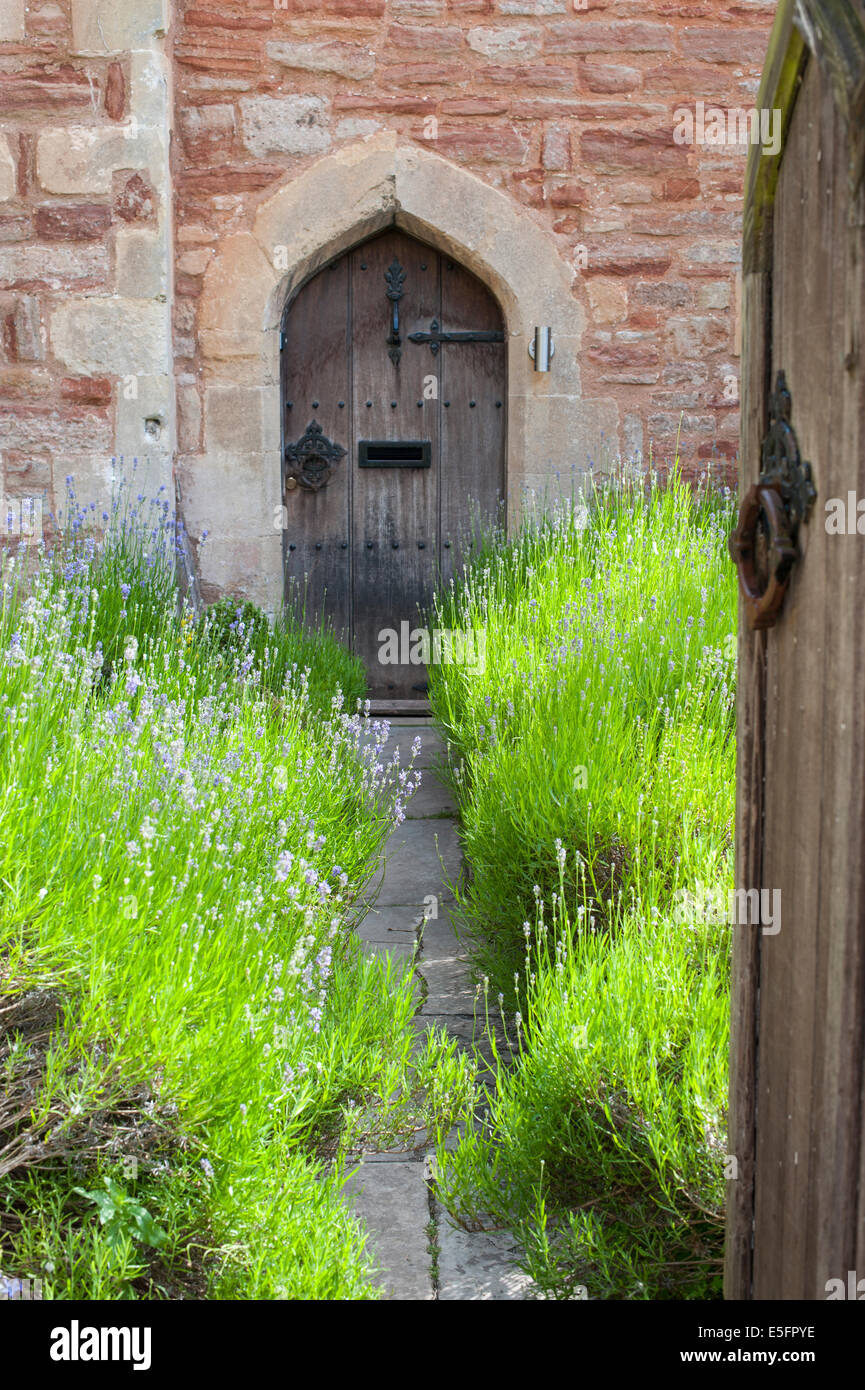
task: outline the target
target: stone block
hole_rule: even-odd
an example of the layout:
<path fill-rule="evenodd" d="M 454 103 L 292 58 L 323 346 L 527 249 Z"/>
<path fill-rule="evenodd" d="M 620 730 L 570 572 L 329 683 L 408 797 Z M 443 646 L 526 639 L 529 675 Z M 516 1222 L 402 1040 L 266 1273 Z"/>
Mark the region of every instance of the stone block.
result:
<path fill-rule="evenodd" d="M 622 323 L 627 319 L 628 305 L 628 293 L 627 284 L 620 279 L 600 277 L 592 277 L 587 282 L 587 288 L 593 321 L 597 324 L 611 324 Z"/>
<path fill-rule="evenodd" d="M 257 158 L 276 153 L 303 155 L 321 152 L 329 148 L 331 141 L 329 126 L 329 102 L 317 96 L 254 96 L 241 99 L 242 140 L 246 148 Z"/>
<path fill-rule="evenodd" d="M 22 42 L 25 38 L 25 0 L 4 0 L 0 8 L 0 42 L 7 43 Z"/>
<path fill-rule="evenodd" d="M 236 129 L 234 105 L 227 103 L 211 103 L 206 105 L 181 107 L 179 114 L 179 121 L 184 147 L 188 155 L 193 158 L 205 157 L 215 150 L 223 148 L 233 139 Z"/>
<path fill-rule="evenodd" d="M 5 495 L 19 497 L 44 495 L 51 486 L 52 478 L 51 454 L 47 450 L 22 453 L 15 450 L 5 450 L 3 457 L 3 470 Z"/>
<path fill-rule="evenodd" d="M 387 44 L 389 49 L 413 49 L 438 54 L 455 52 L 463 48 L 464 38 L 462 30 L 457 27 L 418 26 L 394 24 L 387 30 Z"/>
<path fill-rule="evenodd" d="M 3 449 L 48 449 L 55 458 L 62 460 L 66 454 L 88 454 L 94 450 L 109 455 L 112 445 L 112 435 L 110 422 L 92 411 L 71 407 L 18 409 L 4 417 L 2 429 Z"/>
<path fill-rule="evenodd" d="M 644 446 L 644 434 L 642 416 L 632 413 L 626 413 L 623 422 L 623 453 L 628 460 L 641 460 Z"/>
<path fill-rule="evenodd" d="M 0 281 L 7 287 L 62 289 L 100 286 L 106 283 L 109 271 L 107 251 L 104 246 L 97 244 L 81 246 L 65 244 L 49 245 L 30 244 L 0 247 Z"/>
<path fill-rule="evenodd" d="M 386 862 L 384 879 L 378 901 L 381 906 L 423 906 L 425 897 L 434 895 L 443 900 L 451 896 L 450 885 L 459 879 L 462 862 L 461 849 L 454 824 L 446 820 L 437 823 L 433 837 L 429 833 L 429 826 L 422 820 L 406 820 L 389 838 L 385 847 Z"/>
<path fill-rule="evenodd" d="M 26 367 L 0 364 L 0 397 L 13 400 L 26 401 L 44 397 L 50 387 L 50 376 L 43 370 Z"/>
<path fill-rule="evenodd" d="M 24 241 L 30 237 L 32 229 L 30 218 L 23 214 L 0 216 L 0 244 Z"/>
<path fill-rule="evenodd" d="M 670 53 L 673 47 L 673 32 L 670 26 L 640 22 L 614 21 L 607 23 L 591 21 L 579 17 L 550 24 L 545 31 L 545 41 L 548 51 L 555 55 L 587 53 L 626 53 L 651 52 Z"/>
<path fill-rule="evenodd" d="M 112 187 L 112 175 L 115 169 L 135 169 L 147 167 L 154 153 L 154 143 L 150 132 L 130 126 L 127 134 L 116 127 L 97 127 L 79 126 L 44 130 L 38 137 L 36 159 L 37 178 L 44 191 L 58 195 L 81 194 L 110 194 Z"/>
<path fill-rule="evenodd" d="M 333 40 L 319 42 L 274 41 L 266 44 L 267 54 L 272 60 L 284 67 L 312 72 L 331 73 L 350 79 L 363 79 L 371 76 L 375 70 L 376 62 L 374 51 L 362 45 Z"/>
<path fill-rule="evenodd" d="M 179 451 L 186 453 L 198 452 L 200 442 L 202 413 L 200 395 L 197 387 L 184 385 L 177 388 L 177 430 Z"/>
<path fill-rule="evenodd" d="M 596 128 L 584 130 L 580 138 L 581 157 L 584 162 L 602 171 L 613 172 L 636 169 L 646 173 L 674 171 L 687 166 L 688 156 L 684 147 L 673 144 L 672 130 L 629 130 Z"/>
<path fill-rule="evenodd" d="M 16 196 L 17 188 L 17 175 L 16 164 L 9 139 L 6 135 L 0 135 L 0 202 L 8 201 Z"/>
<path fill-rule="evenodd" d="M 108 377 L 72 377 L 62 379 L 60 383 L 60 394 L 62 399 L 81 405 L 95 405 L 103 407 L 110 405 L 112 398 L 112 383 Z"/>
<path fill-rule="evenodd" d="M 111 208 L 103 204 L 61 204 L 43 205 L 34 209 L 33 218 L 34 229 L 37 235 L 44 240 L 103 240 L 111 224 Z"/>
<path fill-rule="evenodd" d="M 702 357 L 706 351 L 725 346 L 729 339 L 729 325 L 726 319 L 719 317 L 692 315 L 685 317 L 672 317 L 667 322 L 667 331 L 672 341 L 675 357 Z"/>
<path fill-rule="evenodd" d="M 336 139 L 360 139 L 372 134 L 381 128 L 379 121 L 368 119 L 362 119 L 346 118 L 339 121 L 334 132 Z"/>
<path fill-rule="evenodd" d="M 3 341 L 7 356 L 12 361 L 39 361 L 45 358 L 45 345 L 38 298 L 28 295 L 22 295 L 17 297 L 11 310 L 5 317 L 3 327 Z"/>
<path fill-rule="evenodd" d="M 174 385 L 168 372 L 155 370 L 160 363 L 153 363 L 150 368 L 135 375 L 133 382 L 124 381 L 118 384 L 116 412 L 116 452 L 125 457 L 161 456 L 173 446 Z"/>
<path fill-rule="evenodd" d="M 247 452 L 259 454 L 271 449 L 278 450 L 280 442 L 280 402 L 278 389 L 274 387 L 250 387 L 207 384 L 204 398 L 204 447 L 208 453 L 242 454 Z"/>
<path fill-rule="evenodd" d="M 260 350 L 260 338 L 265 325 L 262 320 L 262 305 L 268 302 L 280 276 L 265 256 L 258 240 L 246 232 L 224 238 L 219 249 L 220 253 L 206 272 L 200 306 L 200 326 L 202 330 L 214 330 L 234 338 L 245 336 L 252 344 L 246 349 L 254 354 Z M 291 226 L 279 228 L 280 235 L 292 236 Z M 218 349 L 219 343 L 211 339 L 211 349 Z"/>
<path fill-rule="evenodd" d="M 277 611 L 282 605 L 283 581 L 281 537 L 275 532 L 266 539 L 239 540 L 210 534 L 204 544 L 196 543 L 202 596 L 205 602 L 213 602 L 225 593 L 252 601 L 267 611 Z M 197 543 L 201 532 L 193 533 Z"/>
<path fill-rule="evenodd" d="M 139 124 L 146 126 L 165 126 L 169 123 L 171 110 L 172 71 L 170 58 L 161 46 L 156 48 L 142 49 L 132 52 L 126 59 L 130 79 L 129 106 Z"/>
<path fill-rule="evenodd" d="M 542 148 L 542 161 L 544 169 L 557 172 L 568 171 L 571 167 L 572 156 L 570 132 L 566 126 L 554 125 L 547 128 L 544 134 Z"/>
<path fill-rule="evenodd" d="M 125 113 L 126 105 L 126 85 L 123 67 L 121 62 L 114 62 L 109 65 L 105 83 L 104 98 L 104 105 L 106 113 L 111 120 L 118 121 L 122 119 Z"/>
<path fill-rule="evenodd" d="M 50 337 L 54 355 L 72 371 L 81 375 L 107 373 L 122 375 L 148 374 L 170 365 L 169 317 L 166 307 L 159 304 L 108 298 L 73 298 L 55 308 L 50 321 Z"/>
<path fill-rule="evenodd" d="M 116 234 L 115 244 L 116 290 L 118 295 L 139 299 L 164 299 L 167 292 L 168 265 L 165 238 L 160 234 L 146 230 L 122 228 Z"/>
<path fill-rule="evenodd" d="M 431 772 L 427 771 L 422 776 L 421 785 L 406 804 L 406 815 L 408 819 L 417 819 L 436 818 L 448 815 L 455 815 L 456 807 L 450 792 Z"/>
<path fill-rule="evenodd" d="M 726 281 L 711 281 L 698 285 L 696 295 L 696 307 L 703 310 L 707 309 L 724 310 L 730 308 L 731 298 L 731 282 Z"/>
<path fill-rule="evenodd" d="M 418 928 L 422 919 L 421 911 L 417 908 L 393 907 L 375 907 L 368 911 L 357 928 L 357 935 L 362 941 L 387 945 L 399 944 L 412 947 L 416 943 Z"/>
<path fill-rule="evenodd" d="M 113 208 L 116 217 L 125 222 L 147 221 L 154 216 L 158 202 L 158 196 L 147 178 L 141 174 L 135 173 L 127 177 L 122 177 L 114 191 Z"/>
<path fill-rule="evenodd" d="M 511 26 L 498 28 L 478 26 L 469 29 L 466 36 L 469 47 L 488 58 L 499 61 L 511 58 L 525 60 L 537 56 L 541 47 L 541 32 L 535 28 Z"/>
<path fill-rule="evenodd" d="M 621 92 L 632 92 L 639 89 L 642 81 L 641 74 L 638 69 L 621 65 L 584 62 L 579 69 L 579 76 L 582 82 L 591 92 L 601 94 L 613 94 Z"/>
<path fill-rule="evenodd" d="M 388 132 L 343 148 L 328 161 L 320 161 L 265 202 L 256 215 L 253 234 L 271 262 L 277 245 L 285 245 L 289 267 L 302 266 L 305 273 L 315 269 L 317 257 L 323 264 L 322 247 L 327 247 L 332 255 L 357 242 L 359 226 L 368 234 L 386 227 L 391 221 L 395 204 L 394 171 L 396 138 Z M 231 274 L 242 273 L 239 265 Z M 214 274 L 213 268 L 208 276 L 208 284 Z"/>
<path fill-rule="evenodd" d="M 77 55 L 105 56 L 150 47 L 154 36 L 164 34 L 167 23 L 167 0 L 71 0 L 73 41 L 72 51 Z"/>
<path fill-rule="evenodd" d="M 759 69 L 765 57 L 768 41 L 768 29 L 744 29 L 739 25 L 722 27 L 720 24 L 712 28 L 687 27 L 681 32 L 679 40 L 682 54 L 686 57 L 712 64 L 732 63 L 740 67 L 748 65 Z"/>
<path fill-rule="evenodd" d="M 214 453 L 196 457 L 194 466 L 188 458 L 182 466 L 182 490 L 185 520 L 191 534 L 198 537 L 206 530 L 216 545 L 237 543 L 241 555 L 245 545 L 266 542 L 278 547 L 281 556 L 281 535 L 273 527 L 274 509 L 279 503 L 278 453 L 271 457 L 239 452 L 233 455 Z"/>
<path fill-rule="evenodd" d="M 473 1016 L 475 1012 L 475 988 L 467 960 L 457 955 L 457 943 L 454 939 L 454 956 L 450 959 L 429 960 L 423 959 L 420 966 L 421 973 L 427 985 L 428 993 L 421 1007 L 421 1013 L 426 1016 L 447 1015 Z M 483 1016 L 483 1001 L 482 996 L 478 1004 L 478 1012 Z"/>
<path fill-rule="evenodd" d="M 177 260 L 177 268 L 180 273 L 194 276 L 204 274 L 213 256 L 213 250 L 209 247 L 198 247 L 182 253 Z"/>
<path fill-rule="evenodd" d="M 537 493 L 539 481 L 552 502 L 561 495 L 568 496 L 588 467 L 606 468 L 618 452 L 619 411 L 615 401 L 579 399 L 559 396 L 517 397 L 512 403 L 511 413 L 516 428 L 524 430 L 526 439 L 535 441 L 536 447 L 528 454 L 528 462 L 534 473 L 522 480 L 513 469 L 511 474 L 512 486 L 518 487 L 535 475 L 531 486 Z"/>

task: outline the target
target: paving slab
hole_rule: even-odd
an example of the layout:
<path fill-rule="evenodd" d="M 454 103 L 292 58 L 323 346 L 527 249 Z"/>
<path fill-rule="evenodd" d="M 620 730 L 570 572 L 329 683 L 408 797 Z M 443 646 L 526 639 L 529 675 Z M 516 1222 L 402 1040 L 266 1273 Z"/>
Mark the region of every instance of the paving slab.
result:
<path fill-rule="evenodd" d="M 456 806 L 449 790 L 429 769 L 421 773 L 421 785 L 406 802 L 405 811 L 407 819 L 434 818 L 445 816 L 453 817 L 456 813 Z"/>
<path fill-rule="evenodd" d="M 436 1201 L 435 1206 L 438 1246 L 438 1299 L 444 1301 L 494 1301 L 528 1299 L 534 1286 L 531 1278 L 517 1267 L 515 1262 L 522 1252 L 509 1232 L 467 1232 L 453 1225 L 445 1210 Z"/>
<path fill-rule="evenodd" d="M 472 982 L 468 962 L 463 958 L 437 960 L 422 959 L 420 969 L 427 986 L 427 996 L 420 1009 L 421 1015 L 472 1015 L 475 1005 L 475 988 Z"/>
<path fill-rule="evenodd" d="M 417 939 L 418 928 L 423 919 L 423 912 L 418 907 L 382 907 L 376 906 L 369 909 L 357 929 L 357 933 L 362 941 L 414 945 Z"/>
<path fill-rule="evenodd" d="M 421 944 L 424 958 L 428 960 L 450 960 L 466 957 L 466 950 L 456 935 L 451 915 L 452 905 L 451 901 L 445 901 L 441 906 L 440 916 L 436 917 L 427 917 L 423 923 Z"/>
<path fill-rule="evenodd" d="M 407 820 L 389 836 L 384 849 L 386 863 L 384 879 L 377 900 L 378 906 L 411 905 L 423 906 L 426 897 L 434 894 L 440 901 L 452 896 L 447 883 L 459 880 L 462 858 L 457 832 L 452 821 Z"/>
<path fill-rule="evenodd" d="M 389 762 L 396 748 L 400 750 L 400 762 L 403 767 L 412 764 L 422 769 L 431 769 L 440 763 L 446 756 L 446 746 L 439 732 L 429 723 L 397 724 L 390 719 L 390 732 L 381 755 L 384 762 Z M 420 739 L 420 753 L 412 760 L 411 748 L 416 739 Z"/>
<path fill-rule="evenodd" d="M 431 1256 L 427 1248 L 426 1228 L 430 1220 L 428 1193 L 423 1164 L 416 1161 L 363 1164 L 358 1172 L 349 1178 L 345 1190 L 355 1214 L 364 1222 L 369 1232 L 368 1249 L 379 1270 L 375 1281 L 392 1300 L 427 1301 L 434 1298 Z"/>

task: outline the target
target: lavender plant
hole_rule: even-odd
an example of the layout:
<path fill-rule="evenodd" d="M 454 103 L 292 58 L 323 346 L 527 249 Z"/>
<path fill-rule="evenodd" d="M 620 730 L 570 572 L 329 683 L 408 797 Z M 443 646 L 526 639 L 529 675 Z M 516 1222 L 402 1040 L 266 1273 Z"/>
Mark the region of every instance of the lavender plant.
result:
<path fill-rule="evenodd" d="M 730 497 L 707 490 L 695 494 L 674 476 L 666 487 L 618 482 L 595 495 L 588 510 L 568 504 L 508 542 L 492 536 L 463 579 L 438 597 L 437 623 L 487 629 L 486 673 L 442 665 L 431 673 L 432 707 L 455 752 L 454 786 L 471 874 L 461 899 L 462 926 L 479 967 L 507 1005 L 518 1054 L 497 1067 L 489 1085 L 487 1127 L 470 1129 L 455 1151 L 438 1154 L 442 1191 L 455 1213 L 511 1225 L 523 1238 L 527 1267 L 548 1296 L 570 1298 L 579 1284 L 594 1298 L 706 1297 L 719 1293 L 723 1234 L 729 927 L 676 917 L 677 889 L 732 885 L 735 577 L 724 543 L 733 522 Z"/>
<path fill-rule="evenodd" d="M 382 755 L 388 725 L 347 709 L 336 670 L 357 674 L 351 658 L 335 660 L 331 637 L 305 646 L 309 667 L 284 662 L 278 638 L 224 653 L 199 635 L 177 599 L 172 552 L 173 521 L 158 501 L 144 530 L 140 513 L 99 539 L 80 508 L 54 552 L 3 556 L 0 613 L 0 1064 L 4 1082 L 0 1104 L 0 1269 L 44 1280 L 44 1297 L 375 1298 L 362 1232 L 342 1199 L 347 1129 L 361 1143 L 352 1115 L 362 1103 L 367 1130 L 451 1122 L 450 1112 L 424 1110 L 424 1067 L 413 1059 L 411 982 L 361 953 L 351 929 L 356 903 L 418 776 Z M 85 1193 L 113 1183 L 164 1232 L 158 1251 L 133 1240 L 108 1240 Z M 470 1088 L 470 1073 L 442 1038 L 430 1043 L 456 1109 Z M 324 711 L 309 700 L 312 686 L 329 699 Z"/>

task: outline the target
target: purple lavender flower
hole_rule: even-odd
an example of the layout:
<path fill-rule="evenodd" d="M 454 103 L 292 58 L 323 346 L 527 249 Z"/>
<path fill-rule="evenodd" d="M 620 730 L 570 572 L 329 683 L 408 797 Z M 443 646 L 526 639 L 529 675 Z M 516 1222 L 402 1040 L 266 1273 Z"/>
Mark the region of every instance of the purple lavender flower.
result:
<path fill-rule="evenodd" d="M 293 865 L 294 860 L 293 855 L 289 852 L 285 851 L 278 858 L 275 870 L 275 877 L 277 881 L 282 882 L 287 878 Z"/>

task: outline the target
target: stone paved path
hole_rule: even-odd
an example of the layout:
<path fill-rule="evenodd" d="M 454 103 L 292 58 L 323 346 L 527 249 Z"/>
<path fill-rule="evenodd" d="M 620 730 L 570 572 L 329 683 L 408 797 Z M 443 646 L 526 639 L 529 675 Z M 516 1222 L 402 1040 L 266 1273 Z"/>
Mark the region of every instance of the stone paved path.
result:
<path fill-rule="evenodd" d="M 415 765 L 423 769 L 421 786 L 408 804 L 406 820 L 392 835 L 385 848 L 386 868 L 380 894 L 358 930 L 367 948 L 410 963 L 428 895 L 436 898 L 438 915 L 426 920 L 416 972 L 425 982 L 415 1026 L 423 1033 L 432 1023 L 445 1028 L 470 1048 L 474 1027 L 474 992 L 468 962 L 462 953 L 450 919 L 453 897 L 448 885 L 459 877 L 461 859 L 453 801 L 432 768 L 444 755 L 443 742 L 429 721 L 393 719 L 385 759 L 398 743 L 404 765 L 409 760 L 412 741 L 420 735 L 423 747 Z M 394 1300 L 498 1300 L 527 1298 L 531 1282 L 513 1263 L 518 1250 L 509 1233 L 469 1233 L 457 1228 L 435 1200 L 431 1181 L 432 1155 L 421 1144 L 417 1149 L 363 1153 L 360 1169 L 348 1183 L 347 1194 L 369 1233 L 369 1246 L 380 1269 L 379 1283 Z"/>

